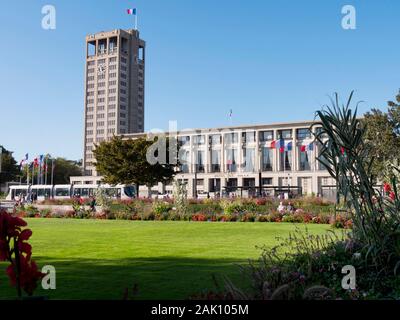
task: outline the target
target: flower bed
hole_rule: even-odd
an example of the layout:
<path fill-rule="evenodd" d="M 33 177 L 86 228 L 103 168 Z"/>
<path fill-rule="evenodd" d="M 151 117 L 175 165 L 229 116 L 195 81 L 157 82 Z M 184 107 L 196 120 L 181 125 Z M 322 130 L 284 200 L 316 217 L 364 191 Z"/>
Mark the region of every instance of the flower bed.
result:
<path fill-rule="evenodd" d="M 233 200 L 225 199 L 219 200 L 209 199 L 188 201 L 185 211 L 179 211 L 172 201 L 159 201 L 147 199 L 139 199 L 119 201 L 115 201 L 106 209 L 99 209 L 93 212 L 83 205 L 72 202 L 68 210 L 62 211 L 58 209 L 63 202 L 59 200 L 52 211 L 50 204 L 45 210 L 31 205 L 20 208 L 17 212 L 19 217 L 64 218 L 95 219 L 138 220 L 178 221 L 211 222 L 268 222 L 301 223 L 330 224 L 338 228 L 352 228 L 350 214 L 338 215 L 334 219 L 333 205 L 318 198 L 311 198 L 299 199 L 293 202 L 292 206 L 297 209 L 277 211 L 278 202 L 272 199 L 262 198 L 260 199 L 239 199 Z"/>

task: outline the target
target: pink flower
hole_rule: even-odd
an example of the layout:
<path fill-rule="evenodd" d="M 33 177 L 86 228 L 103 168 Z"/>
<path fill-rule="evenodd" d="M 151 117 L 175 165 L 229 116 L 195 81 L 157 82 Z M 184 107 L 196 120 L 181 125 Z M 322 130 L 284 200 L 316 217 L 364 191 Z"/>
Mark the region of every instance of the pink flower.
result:
<path fill-rule="evenodd" d="M 384 187 L 383 188 L 386 193 L 390 192 L 391 191 L 391 187 L 390 184 L 386 183 L 384 183 Z"/>

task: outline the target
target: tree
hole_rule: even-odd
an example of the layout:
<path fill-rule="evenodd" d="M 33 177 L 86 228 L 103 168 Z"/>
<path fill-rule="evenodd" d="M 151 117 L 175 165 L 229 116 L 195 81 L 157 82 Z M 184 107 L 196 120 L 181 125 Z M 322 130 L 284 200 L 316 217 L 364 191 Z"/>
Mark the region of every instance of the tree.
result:
<path fill-rule="evenodd" d="M 132 184 L 136 186 L 136 190 L 139 191 L 139 185 L 144 185 L 148 186 L 150 194 L 150 188 L 158 182 L 166 183 L 171 181 L 176 172 L 174 170 L 177 164 L 172 164 L 168 163 L 162 164 L 158 163 L 154 164 L 149 163 L 146 156 L 148 148 L 154 144 L 157 140 L 149 141 L 143 138 L 124 140 L 120 137 L 114 137 L 109 141 L 104 141 L 97 145 L 94 151 L 94 155 L 96 160 L 95 164 L 97 172 L 103 176 L 103 181 L 112 185 L 119 184 Z M 169 150 L 169 144 L 165 147 Z"/>
<path fill-rule="evenodd" d="M 11 152 L 0 145 L 1 151 L 2 149 L 0 163 L 1 163 L 0 182 L 0 184 L 6 182 L 10 181 L 15 180 L 18 175 L 20 175 L 20 171 L 16 161 L 12 155 L 12 152 Z"/>
<path fill-rule="evenodd" d="M 365 127 L 365 131 L 364 138 L 369 149 L 369 159 L 375 159 L 372 165 L 371 172 L 377 179 L 382 179 L 385 171 L 385 162 L 396 163 L 400 160 L 400 91 L 396 98 L 396 102 L 390 101 L 388 103 L 388 112 L 383 112 L 377 109 L 373 109 L 365 114 L 362 122 Z"/>

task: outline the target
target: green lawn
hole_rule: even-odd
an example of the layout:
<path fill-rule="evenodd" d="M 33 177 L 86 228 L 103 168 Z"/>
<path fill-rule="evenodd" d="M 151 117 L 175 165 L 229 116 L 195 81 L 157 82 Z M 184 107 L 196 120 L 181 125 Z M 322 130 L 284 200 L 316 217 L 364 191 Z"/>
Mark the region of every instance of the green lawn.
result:
<path fill-rule="evenodd" d="M 271 246 L 275 244 L 277 236 L 282 237 L 295 229 L 294 225 L 285 223 L 218 223 L 196 222 L 148 221 L 83 220 L 66 219 L 27 219 L 28 225 L 34 232 L 30 242 L 33 247 L 33 257 L 41 267 L 47 263 L 55 266 L 57 273 L 57 289 L 51 291 L 37 290 L 37 295 L 46 295 L 53 299 L 121 299 L 124 289 L 131 286 L 136 282 L 139 286 L 139 299 L 183 299 L 206 288 L 213 289 L 212 274 L 227 275 L 237 283 L 244 282 L 236 264 L 245 263 L 247 258 L 258 258 L 260 250 L 255 247 L 264 245 Z M 13 298 L 15 294 L 14 288 L 10 288 L 4 272 L 5 265 L 3 262 L 0 266 L 0 298 Z M 310 233 L 323 233 L 331 227 L 325 225 L 307 225 Z"/>

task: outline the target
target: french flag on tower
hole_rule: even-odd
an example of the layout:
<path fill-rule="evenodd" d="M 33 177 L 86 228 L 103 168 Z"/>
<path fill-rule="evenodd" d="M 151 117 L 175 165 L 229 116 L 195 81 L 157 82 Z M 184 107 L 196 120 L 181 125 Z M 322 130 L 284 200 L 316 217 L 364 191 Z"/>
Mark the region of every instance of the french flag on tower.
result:
<path fill-rule="evenodd" d="M 136 15 L 136 8 L 132 9 L 127 9 L 127 13 L 130 15 Z"/>

